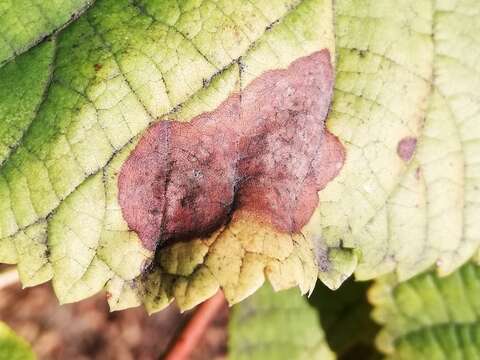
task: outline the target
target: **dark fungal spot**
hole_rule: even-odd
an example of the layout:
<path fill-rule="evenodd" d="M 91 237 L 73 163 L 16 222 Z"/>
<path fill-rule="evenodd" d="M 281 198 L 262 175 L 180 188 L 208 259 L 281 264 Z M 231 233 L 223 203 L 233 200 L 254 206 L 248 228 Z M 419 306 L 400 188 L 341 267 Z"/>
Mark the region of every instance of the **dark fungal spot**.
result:
<path fill-rule="evenodd" d="M 404 137 L 404 138 L 400 140 L 397 146 L 397 153 L 400 158 L 405 162 L 409 161 L 412 157 L 415 151 L 417 143 L 417 139 L 414 137 Z"/>
<path fill-rule="evenodd" d="M 168 241 L 181 241 L 210 234 L 235 216 L 237 210 L 248 213 L 267 223 L 279 232 L 296 233 L 307 223 L 318 203 L 318 191 L 337 175 L 344 162 L 344 149 L 338 140 L 326 130 L 324 124 L 333 93 L 333 71 L 328 50 L 323 50 L 295 61 L 286 69 L 268 71 L 254 80 L 240 93 L 233 93 L 213 111 L 196 116 L 190 122 L 160 121 L 152 125 L 145 133 L 122 167 L 119 176 L 119 202 L 125 219 L 132 230 L 136 231 L 145 247 L 151 249 Z"/>

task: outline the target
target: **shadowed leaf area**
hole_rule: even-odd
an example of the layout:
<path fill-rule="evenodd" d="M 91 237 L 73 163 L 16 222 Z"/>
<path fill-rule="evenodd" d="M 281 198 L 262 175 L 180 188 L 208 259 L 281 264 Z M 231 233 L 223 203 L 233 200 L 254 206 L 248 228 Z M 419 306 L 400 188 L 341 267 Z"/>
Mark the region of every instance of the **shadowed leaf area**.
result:
<path fill-rule="evenodd" d="M 372 308 L 367 299 L 367 291 L 371 285 L 371 282 L 356 282 L 349 278 L 338 290 L 331 290 L 322 284 L 317 284 L 312 296 L 307 299 L 308 303 L 316 310 L 320 325 L 324 330 L 328 344 L 339 360 L 350 360 L 359 359 L 372 360 L 382 358 L 375 348 L 374 339 L 380 327 L 372 320 L 371 315 Z"/>

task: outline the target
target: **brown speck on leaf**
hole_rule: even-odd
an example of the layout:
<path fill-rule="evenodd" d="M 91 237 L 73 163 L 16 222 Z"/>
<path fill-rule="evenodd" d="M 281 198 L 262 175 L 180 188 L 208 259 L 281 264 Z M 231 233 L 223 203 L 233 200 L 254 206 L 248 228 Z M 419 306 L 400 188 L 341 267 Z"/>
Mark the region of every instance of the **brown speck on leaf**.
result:
<path fill-rule="evenodd" d="M 102 67 L 102 65 L 97 63 L 94 65 L 94 67 L 95 71 L 99 71 Z"/>
<path fill-rule="evenodd" d="M 411 160 L 416 148 L 417 140 L 415 137 L 405 137 L 401 140 L 400 140 L 397 146 L 397 153 L 399 157 L 403 160 L 407 162 L 407 161 Z"/>

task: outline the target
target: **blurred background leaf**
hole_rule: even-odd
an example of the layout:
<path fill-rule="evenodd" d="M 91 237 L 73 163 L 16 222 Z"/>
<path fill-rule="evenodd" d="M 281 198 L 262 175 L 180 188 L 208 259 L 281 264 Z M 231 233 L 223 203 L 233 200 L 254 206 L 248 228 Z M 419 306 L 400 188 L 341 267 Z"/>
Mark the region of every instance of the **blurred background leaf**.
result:
<path fill-rule="evenodd" d="M 405 282 L 399 282 L 392 276 L 387 276 L 378 280 L 369 291 L 369 298 L 375 306 L 373 314 L 376 321 L 384 326 L 378 335 L 376 341 L 378 348 L 387 354 L 389 359 L 430 359 L 478 359 L 480 352 L 480 286 L 480 268 L 477 264 L 469 263 L 447 277 L 440 277 L 436 272 L 432 271 L 419 275 Z"/>
<path fill-rule="evenodd" d="M 356 282 L 350 279 L 334 292 L 319 282 L 310 298 L 302 297 L 296 289 L 275 293 L 268 284 L 249 298 L 232 308 L 229 330 L 229 347 L 231 359 L 346 359 L 361 359 L 370 360 L 379 359 L 380 355 L 375 348 L 374 340 L 379 327 L 370 317 L 372 306 L 368 303 L 366 295 L 370 282 Z"/>
<path fill-rule="evenodd" d="M 318 319 L 315 309 L 308 304 L 305 297 L 302 297 L 297 289 L 292 289 L 275 293 L 268 283 L 252 296 L 232 308 L 229 326 L 229 359 L 265 360 L 300 359 L 320 359 L 324 360 L 335 359 L 335 355 L 327 345 L 323 331 L 319 325 Z"/>
<path fill-rule="evenodd" d="M 0 321 L 0 360 L 32 360 L 36 358 L 29 345 L 24 339 L 20 337 L 4 323 Z"/>

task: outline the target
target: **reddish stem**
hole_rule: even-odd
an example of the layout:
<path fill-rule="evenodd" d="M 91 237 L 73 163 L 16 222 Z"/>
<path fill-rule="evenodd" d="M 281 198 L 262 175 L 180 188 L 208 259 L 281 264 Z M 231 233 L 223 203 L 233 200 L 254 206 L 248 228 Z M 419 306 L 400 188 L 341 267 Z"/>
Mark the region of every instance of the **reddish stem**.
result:
<path fill-rule="evenodd" d="M 200 305 L 198 307 L 177 339 L 164 358 L 164 360 L 187 360 L 201 338 L 209 324 L 211 323 L 215 316 L 225 303 L 225 299 L 223 294 L 220 290 L 217 294 Z"/>

